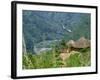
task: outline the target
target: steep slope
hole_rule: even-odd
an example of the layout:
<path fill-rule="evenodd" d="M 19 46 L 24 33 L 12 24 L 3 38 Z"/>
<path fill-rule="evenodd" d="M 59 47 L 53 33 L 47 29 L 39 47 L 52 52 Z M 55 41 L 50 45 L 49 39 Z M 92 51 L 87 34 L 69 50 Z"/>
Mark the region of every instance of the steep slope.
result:
<path fill-rule="evenodd" d="M 90 39 L 90 14 L 82 13 L 72 13 L 56 12 L 51 12 L 41 11 L 37 11 L 23 10 L 23 32 L 26 45 L 26 48 L 28 52 L 30 52 L 34 53 L 34 46 L 41 42 L 43 42 L 47 40 L 61 40 L 63 39 L 68 40 L 72 39 L 75 40 L 81 37 L 81 36 L 85 36 L 85 37 Z"/>

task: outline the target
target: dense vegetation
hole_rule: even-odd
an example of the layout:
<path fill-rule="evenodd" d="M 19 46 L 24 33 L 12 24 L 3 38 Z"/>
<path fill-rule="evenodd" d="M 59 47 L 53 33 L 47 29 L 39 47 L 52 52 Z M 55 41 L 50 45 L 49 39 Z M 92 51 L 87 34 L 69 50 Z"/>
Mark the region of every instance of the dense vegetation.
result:
<path fill-rule="evenodd" d="M 90 49 L 92 47 L 86 48 L 81 48 L 77 50 L 74 50 L 70 51 L 68 55 L 67 54 L 66 52 L 65 56 L 70 56 L 63 60 L 62 56 L 61 58 L 61 54 L 63 50 L 64 49 L 68 49 L 68 46 L 66 46 L 66 42 L 67 42 L 70 40 L 77 40 L 81 37 L 84 37 L 89 40 L 91 39 L 90 35 L 91 33 L 90 25 L 90 21 L 91 15 L 88 13 L 79 13 L 61 12 L 55 12 L 43 11 L 39 11 L 23 10 L 23 47 L 23 56 L 22 61 L 23 65 L 23 69 L 32 69 L 45 68 L 49 68 L 66 67 L 72 67 L 85 66 L 89 66 L 91 65 L 90 56 L 91 58 Z M 44 50 L 46 48 L 49 50 Z"/>
<path fill-rule="evenodd" d="M 63 47 L 68 47 L 64 45 L 64 42 L 60 44 L 62 46 L 55 46 L 52 48 L 54 49 L 49 51 L 43 52 L 42 53 L 37 55 L 33 55 L 32 53 L 28 53 L 23 55 L 23 69 L 31 69 L 46 68 L 51 68 L 66 67 L 77 67 L 86 66 L 90 66 L 91 64 L 91 63 L 90 59 L 91 61 L 90 56 L 90 48 L 79 49 L 78 51 L 74 51 L 74 50 L 69 53 L 70 54 L 71 54 L 70 56 L 63 61 L 61 57 L 60 58 L 61 49 L 65 48 Z"/>
<path fill-rule="evenodd" d="M 71 40 L 76 40 L 83 36 L 88 39 L 90 39 L 90 14 L 88 13 L 72 13 L 66 12 L 68 13 L 62 12 L 58 12 L 36 11 L 27 10 L 23 10 L 23 35 L 25 40 L 26 48 L 26 49 L 28 53 L 32 52 L 30 53 L 35 53 L 33 47 L 34 49 L 34 46 L 41 42 L 43 42 L 49 40 L 61 40 L 63 39 L 68 40 L 66 41 L 73 39 Z"/>

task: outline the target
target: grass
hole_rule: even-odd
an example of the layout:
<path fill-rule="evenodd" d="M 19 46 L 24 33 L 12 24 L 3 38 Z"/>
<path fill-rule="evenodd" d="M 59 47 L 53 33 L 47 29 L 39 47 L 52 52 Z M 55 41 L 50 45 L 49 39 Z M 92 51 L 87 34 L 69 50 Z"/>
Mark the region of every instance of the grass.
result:
<path fill-rule="evenodd" d="M 34 69 L 49 68 L 55 68 L 62 67 L 63 63 L 62 59 L 59 57 L 60 52 L 56 49 L 54 47 L 54 49 L 50 51 L 43 52 L 40 54 L 36 55 L 30 54 L 32 53 L 28 53 L 24 55 L 23 56 L 23 60 L 22 61 L 23 65 L 23 69 Z M 80 67 L 84 66 L 82 67 L 86 66 L 90 66 L 91 64 L 90 48 L 84 48 L 86 49 L 81 49 L 78 51 L 74 51 L 70 52 L 72 53 L 69 58 L 65 60 L 65 63 L 67 63 L 63 65 L 66 65 L 63 67 Z"/>
<path fill-rule="evenodd" d="M 89 66 L 91 65 L 91 59 L 90 52 L 90 48 L 85 48 L 87 49 L 81 49 L 80 52 L 76 51 L 77 52 L 73 52 L 74 54 L 70 56 L 68 60 L 66 60 L 67 67 L 76 67 Z"/>

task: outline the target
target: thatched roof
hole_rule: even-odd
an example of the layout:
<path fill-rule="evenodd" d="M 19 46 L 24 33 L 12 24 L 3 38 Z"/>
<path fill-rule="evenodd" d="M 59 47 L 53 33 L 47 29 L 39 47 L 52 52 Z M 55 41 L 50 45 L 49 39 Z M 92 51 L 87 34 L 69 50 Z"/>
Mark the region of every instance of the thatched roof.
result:
<path fill-rule="evenodd" d="M 85 48 L 90 47 L 90 40 L 87 39 L 83 37 L 80 38 L 80 39 L 76 41 L 71 40 L 66 44 L 69 46 L 75 48 Z"/>

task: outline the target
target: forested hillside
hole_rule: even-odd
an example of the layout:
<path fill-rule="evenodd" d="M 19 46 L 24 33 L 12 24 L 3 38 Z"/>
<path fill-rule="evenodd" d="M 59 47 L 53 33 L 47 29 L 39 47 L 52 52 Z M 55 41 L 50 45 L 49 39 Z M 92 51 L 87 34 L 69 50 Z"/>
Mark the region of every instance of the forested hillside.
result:
<path fill-rule="evenodd" d="M 25 47 L 27 52 L 31 53 L 35 53 L 34 48 L 34 46 L 41 44 L 39 43 L 44 43 L 45 45 L 43 46 L 47 46 L 46 45 L 44 42 L 56 40 L 67 40 L 65 41 L 72 40 L 76 40 L 83 36 L 88 39 L 90 39 L 90 14 L 84 13 L 70 13 L 66 12 L 68 13 L 60 12 L 51 12 L 41 11 L 37 11 L 23 10 L 23 33 L 24 45 Z"/>

